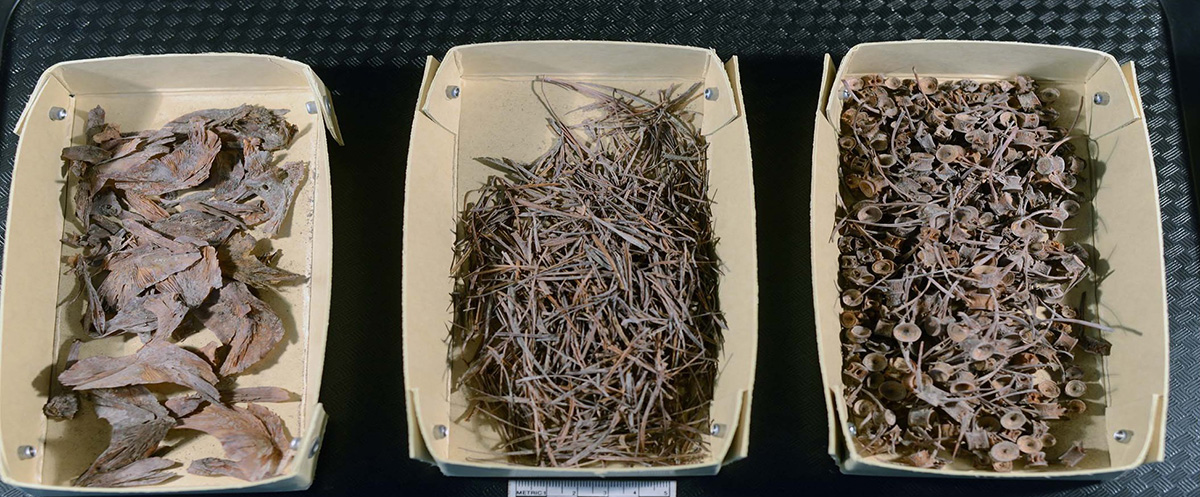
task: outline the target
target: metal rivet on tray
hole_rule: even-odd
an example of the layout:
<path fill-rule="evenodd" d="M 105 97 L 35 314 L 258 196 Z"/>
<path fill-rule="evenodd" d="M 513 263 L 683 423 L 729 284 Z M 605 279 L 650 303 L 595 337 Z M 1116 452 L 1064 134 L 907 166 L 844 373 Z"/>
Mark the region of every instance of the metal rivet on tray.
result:
<path fill-rule="evenodd" d="M 434 425 L 433 434 L 436 439 L 445 439 L 448 435 L 448 427 L 444 425 Z"/>
<path fill-rule="evenodd" d="M 292 438 L 288 447 L 292 450 L 297 450 L 301 447 L 302 439 L 298 437 L 294 438 Z"/>
<path fill-rule="evenodd" d="M 1128 443 L 1131 439 L 1133 435 L 1131 431 L 1125 429 L 1121 429 L 1114 432 L 1113 436 L 1114 440 L 1120 443 Z"/>
<path fill-rule="evenodd" d="M 308 101 L 305 105 L 306 111 L 310 114 L 316 114 L 318 111 L 316 104 L 316 102 L 312 101 Z"/>
<path fill-rule="evenodd" d="M 37 450 L 35 447 L 28 445 L 23 445 L 18 447 L 18 458 L 22 460 L 31 459 L 37 456 Z"/>
<path fill-rule="evenodd" d="M 446 92 L 447 98 L 452 99 L 458 98 L 461 92 L 460 87 L 453 85 L 446 87 Z"/>
<path fill-rule="evenodd" d="M 849 90 L 843 89 L 840 94 L 841 100 L 845 100 L 850 98 L 851 94 Z"/>
<path fill-rule="evenodd" d="M 717 100 L 719 96 L 718 89 L 714 87 L 709 87 L 704 90 L 704 96 L 706 100 Z"/>
<path fill-rule="evenodd" d="M 322 437 L 317 437 L 313 442 L 313 443 L 308 454 L 308 458 L 312 458 L 316 456 L 320 449 L 322 444 Z"/>
<path fill-rule="evenodd" d="M 856 436 L 857 434 L 857 429 L 855 425 L 853 424 L 847 423 L 847 428 L 849 432 L 852 436 Z"/>
<path fill-rule="evenodd" d="M 716 423 L 711 426 L 710 431 L 710 435 L 717 437 L 723 437 L 726 430 L 725 431 L 726 426 L 723 424 Z"/>
<path fill-rule="evenodd" d="M 49 119 L 56 121 L 62 120 L 66 118 L 68 114 L 65 108 L 55 106 L 50 108 L 49 113 Z"/>
<path fill-rule="evenodd" d="M 1106 92 L 1098 92 L 1094 94 L 1093 100 L 1095 104 L 1100 105 L 1107 105 L 1110 100 L 1110 95 Z"/>

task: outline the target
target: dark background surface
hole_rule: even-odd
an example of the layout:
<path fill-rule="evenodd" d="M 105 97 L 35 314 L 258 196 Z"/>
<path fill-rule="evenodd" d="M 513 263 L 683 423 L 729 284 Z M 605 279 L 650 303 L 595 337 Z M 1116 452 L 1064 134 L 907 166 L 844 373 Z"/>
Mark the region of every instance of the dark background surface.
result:
<path fill-rule="evenodd" d="M 400 264 L 404 171 L 413 107 L 426 54 L 439 57 L 456 44 L 522 39 L 609 39 L 714 47 L 723 58 L 739 55 L 755 165 L 760 275 L 760 342 L 749 459 L 725 467 L 717 477 L 679 479 L 680 496 L 788 495 L 808 491 L 871 495 L 1196 495 L 1200 487 L 1200 248 L 1166 22 L 1156 1 L 913 0 L 644 3 L 635 5 L 603 0 L 572 4 L 560 0 L 456 1 L 318 0 L 253 2 L 85 1 L 63 2 L 32 0 L 18 4 L 6 35 L 0 79 L 0 208 L 6 209 L 17 137 L 10 132 L 40 73 L 56 61 L 138 53 L 229 51 L 275 54 L 310 64 L 331 89 L 347 145 L 330 147 L 336 233 L 332 308 L 322 393 L 330 422 L 311 495 L 505 495 L 505 480 L 445 478 L 434 467 L 407 459 L 401 356 Z M 825 454 L 826 424 L 816 360 L 808 253 L 808 196 L 812 125 L 823 54 L 838 58 L 858 42 L 917 38 L 995 39 L 1080 46 L 1110 52 L 1121 62 L 1135 60 L 1157 166 L 1165 242 L 1171 330 L 1171 391 L 1166 462 L 1143 467 L 1109 482 L 1005 481 L 845 477 Z M 1194 7 L 1183 23 L 1200 23 Z M 0 487 L 4 497 L 20 493 Z"/>

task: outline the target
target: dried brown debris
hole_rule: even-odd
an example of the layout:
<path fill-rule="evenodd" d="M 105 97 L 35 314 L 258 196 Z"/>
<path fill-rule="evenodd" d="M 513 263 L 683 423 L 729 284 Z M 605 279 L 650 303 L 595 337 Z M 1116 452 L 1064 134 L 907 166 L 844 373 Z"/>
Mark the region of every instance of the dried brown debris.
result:
<path fill-rule="evenodd" d="M 1076 287 L 1089 279 L 1090 252 L 1072 239 L 1075 216 L 1086 202 L 1079 188 L 1087 163 L 1073 152 L 1070 122 L 1055 128 L 1060 113 L 1051 106 L 1061 93 L 1024 76 L 992 82 L 965 80 L 941 82 L 932 77 L 901 78 L 871 75 L 842 81 L 844 103 L 839 141 L 841 189 L 836 241 L 839 248 L 845 394 L 857 447 L 866 454 L 895 454 L 916 467 L 939 467 L 964 456 L 978 467 L 1001 471 L 1048 466 L 1045 450 L 1054 445 L 1053 423 L 1082 414 L 1087 405 L 1080 399 L 1089 389 L 1077 356 L 1087 353 L 1108 355 L 1108 342 L 1097 336 L 1110 328 L 1087 320 L 1068 302 L 1080 297 Z M 1072 467 L 1085 457 L 1081 443 L 1075 442 L 1058 460 Z"/>
<path fill-rule="evenodd" d="M 273 152 L 287 148 L 297 129 L 279 111 L 246 104 L 237 108 L 203 110 L 180 117 L 158 130 L 122 133 L 99 106 L 88 113 L 85 144 L 64 148 L 62 157 L 73 187 L 79 233 L 67 235 L 62 242 L 82 251 L 68 260 L 86 300 L 83 327 L 94 340 L 135 334 L 143 345 L 133 354 L 119 357 L 95 356 L 78 360 L 78 343 L 73 347 L 65 369 L 56 377 L 62 387 L 43 408 L 48 417 L 65 420 L 76 416 L 81 393 L 114 428 L 110 446 L 75 483 L 81 486 L 128 486 L 156 484 L 174 478 L 173 461 L 153 456 L 168 431 L 182 419 L 181 427 L 208 432 L 221 439 L 232 461 L 205 459 L 193 463 L 192 473 L 219 474 L 255 480 L 276 475 L 291 459 L 286 430 L 280 418 L 262 406 L 233 407 L 234 403 L 294 401 L 292 393 L 271 386 L 221 392 L 216 385 L 230 385 L 234 376 L 260 363 L 281 341 L 285 330 L 279 316 L 254 292 L 305 281 L 304 277 L 274 266 L 280 257 L 248 232 L 252 228 L 269 237 L 279 232 L 308 169 L 304 162 L 274 163 Z M 195 332 L 200 322 L 220 340 L 197 353 L 179 346 L 175 340 Z M 163 401 L 148 386 L 167 383 L 178 385 L 195 392 Z M 236 439 L 266 440 L 268 449 L 248 450 Z"/>
<path fill-rule="evenodd" d="M 602 466 L 607 464 L 674 465 L 696 462 L 705 456 L 711 404 L 724 323 L 717 301 L 718 263 L 712 229 L 706 145 L 686 107 L 697 97 L 699 84 L 681 92 L 672 87 L 649 96 L 597 85 L 539 78 L 540 91 L 571 91 L 592 99 L 582 124 L 566 124 L 552 110 L 550 124 L 557 141 L 543 156 L 528 165 L 505 159 L 481 159 L 506 174 L 489 178 L 484 186 L 471 194 L 460 216 L 454 275 L 457 279 L 452 359 L 466 364 L 456 386 L 464 389 L 470 402 L 468 416 L 484 416 L 502 435 L 495 454 L 517 464 L 564 467 Z"/>

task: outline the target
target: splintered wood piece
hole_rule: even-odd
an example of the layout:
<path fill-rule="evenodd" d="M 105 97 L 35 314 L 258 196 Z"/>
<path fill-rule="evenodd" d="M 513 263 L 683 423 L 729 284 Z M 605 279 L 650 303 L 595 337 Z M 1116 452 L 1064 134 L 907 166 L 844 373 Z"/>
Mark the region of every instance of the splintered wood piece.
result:
<path fill-rule="evenodd" d="M 308 278 L 304 276 L 296 274 L 265 263 L 261 257 L 257 240 L 252 236 L 244 232 L 240 232 L 231 236 L 221 248 L 222 260 L 225 271 L 231 278 L 257 288 L 267 288 L 276 286 L 301 283 Z"/>
<path fill-rule="evenodd" d="M 97 356 L 81 360 L 58 376 L 63 384 L 79 390 L 89 390 L 113 388 L 135 385 L 170 383 L 191 388 L 209 400 L 215 402 L 219 400 L 219 393 L 214 385 L 218 380 L 211 367 L 204 359 L 164 339 L 156 339 L 147 343 L 134 354 L 120 357 Z"/>
<path fill-rule="evenodd" d="M 212 163 L 221 146 L 220 140 L 217 134 L 207 130 L 202 120 L 193 120 L 189 122 L 188 137 L 181 145 L 168 153 L 132 167 L 116 176 L 105 175 L 121 188 L 149 195 L 159 195 L 197 186 L 207 179 Z"/>
<path fill-rule="evenodd" d="M 79 486 L 105 486 L 113 481 L 124 482 L 135 482 L 145 479 L 157 482 L 160 478 L 174 476 L 159 473 L 166 467 L 159 464 L 140 465 L 107 477 L 101 475 L 124 469 L 136 462 L 146 458 L 156 451 L 168 432 L 177 423 L 149 390 L 142 386 L 128 386 L 116 388 L 104 388 L 92 391 L 90 396 L 95 406 L 97 415 L 107 421 L 113 427 L 109 446 L 85 472 L 74 483 Z"/>
<path fill-rule="evenodd" d="M 283 337 L 284 332 L 282 323 L 276 314 L 263 302 L 253 295 L 243 282 L 231 281 L 226 283 L 219 292 L 217 301 L 209 307 L 207 316 L 203 317 L 204 325 L 214 332 L 223 343 L 229 345 L 230 349 L 220 367 L 220 375 L 226 376 L 243 372 L 266 356 Z"/>
<path fill-rule="evenodd" d="M 254 404 L 248 404 L 245 408 L 211 404 L 199 412 L 184 419 L 179 428 L 204 432 L 219 439 L 228 459 L 206 458 L 194 461 L 188 469 L 190 473 L 208 476 L 230 476 L 249 481 L 256 481 L 273 476 L 285 469 L 290 457 L 290 437 L 281 419 L 267 408 Z"/>

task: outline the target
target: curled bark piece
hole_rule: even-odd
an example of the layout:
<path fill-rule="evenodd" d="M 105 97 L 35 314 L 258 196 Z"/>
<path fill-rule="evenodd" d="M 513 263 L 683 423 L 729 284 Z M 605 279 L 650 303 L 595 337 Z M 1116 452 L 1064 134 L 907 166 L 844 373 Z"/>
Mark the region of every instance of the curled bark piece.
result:
<path fill-rule="evenodd" d="M 218 379 L 204 359 L 165 340 L 152 340 L 133 355 L 118 357 L 97 356 L 81 360 L 58 376 L 64 385 L 73 387 L 77 390 L 88 390 L 114 388 L 132 385 L 171 383 L 191 388 L 211 401 L 218 401 L 219 393 L 214 386 Z"/>
<path fill-rule="evenodd" d="M 245 104 L 231 109 L 208 109 L 195 112 L 179 117 L 166 125 L 178 131 L 192 119 L 199 118 L 219 133 L 224 141 L 236 144 L 247 138 L 261 139 L 263 150 L 276 151 L 286 148 L 297 130 L 296 126 L 286 121 L 287 109 L 268 109 L 261 106 Z"/>
<path fill-rule="evenodd" d="M 112 487 L 117 488 L 142 486 L 159 484 L 177 478 L 178 474 L 167 470 L 177 465 L 176 461 L 163 458 L 154 457 L 139 460 L 121 468 L 109 472 L 92 474 L 87 480 L 75 483 L 79 486 L 90 487 Z"/>
<path fill-rule="evenodd" d="M 99 293 L 108 305 L 120 309 L 126 306 L 145 290 L 172 275 L 188 268 L 198 261 L 202 256 L 198 251 L 181 253 L 175 253 L 168 249 L 154 246 L 142 246 L 114 254 L 107 260 L 108 277 L 99 285 Z"/>
<path fill-rule="evenodd" d="M 251 403 L 246 408 L 228 407 L 218 404 L 210 404 L 201 411 L 185 419 L 179 428 L 201 431 L 213 436 L 220 441 L 228 459 L 207 458 L 195 461 L 188 469 L 190 473 L 208 476 L 230 476 L 249 481 L 256 481 L 276 475 L 285 468 L 290 458 L 290 437 L 281 419 L 267 408 Z"/>
<path fill-rule="evenodd" d="M 284 333 L 282 322 L 268 306 L 252 294 L 244 283 L 231 281 L 221 288 L 217 301 L 209 309 L 209 315 L 202 318 L 205 326 L 214 332 L 223 343 L 230 345 L 230 350 L 220 368 L 220 375 L 227 376 L 243 372 L 266 356 L 282 338 Z"/>
<path fill-rule="evenodd" d="M 151 222 L 156 222 L 167 218 L 170 214 L 156 201 L 150 196 L 131 191 L 124 191 L 124 197 L 130 211 L 139 215 Z"/>
<path fill-rule="evenodd" d="M 132 468 L 128 471 L 121 471 L 132 464 L 148 457 L 157 449 L 169 430 L 175 426 L 176 422 L 153 394 L 143 386 L 100 389 L 90 393 L 97 415 L 109 422 L 113 429 L 109 446 L 75 482 L 76 486 L 104 486 L 99 484 L 117 482 L 136 481 L 148 476 L 150 480 L 158 480 L 156 474 L 166 467 L 159 464 L 144 465 Z M 105 477 L 100 475 L 120 471 L 119 475 Z"/>
<path fill-rule="evenodd" d="M 232 234 L 236 227 L 232 222 L 209 213 L 189 209 L 169 216 L 152 224 L 151 228 L 175 239 L 199 245 L 207 244 L 212 245 L 217 245 L 223 242 Z"/>
<path fill-rule="evenodd" d="M 207 178 L 213 161 L 221 146 L 218 136 L 205 128 L 202 121 L 194 120 L 189 122 L 188 139 L 169 153 L 129 168 L 121 174 L 110 176 L 120 188 L 150 195 L 158 195 L 197 186 Z"/>
<path fill-rule="evenodd" d="M 254 237 L 244 232 L 240 232 L 231 236 L 222 247 L 222 260 L 225 272 L 232 278 L 257 288 L 263 288 L 300 283 L 306 280 L 306 277 L 269 265 L 265 262 Z M 273 255 L 265 258 L 271 260 Z"/>
<path fill-rule="evenodd" d="M 266 386 L 268 387 L 248 387 L 221 391 L 221 401 L 227 405 L 238 403 L 274 403 L 295 401 L 299 400 L 299 396 L 283 388 Z M 166 401 L 166 407 L 177 417 L 185 417 L 197 411 L 206 401 L 196 393 L 183 396 L 175 397 Z"/>
<path fill-rule="evenodd" d="M 159 291 L 165 293 L 178 294 L 186 306 L 192 308 L 200 306 L 214 289 L 220 288 L 222 284 L 222 278 L 216 249 L 206 245 L 200 249 L 201 258 L 190 267 L 166 278 L 156 286 Z"/>

